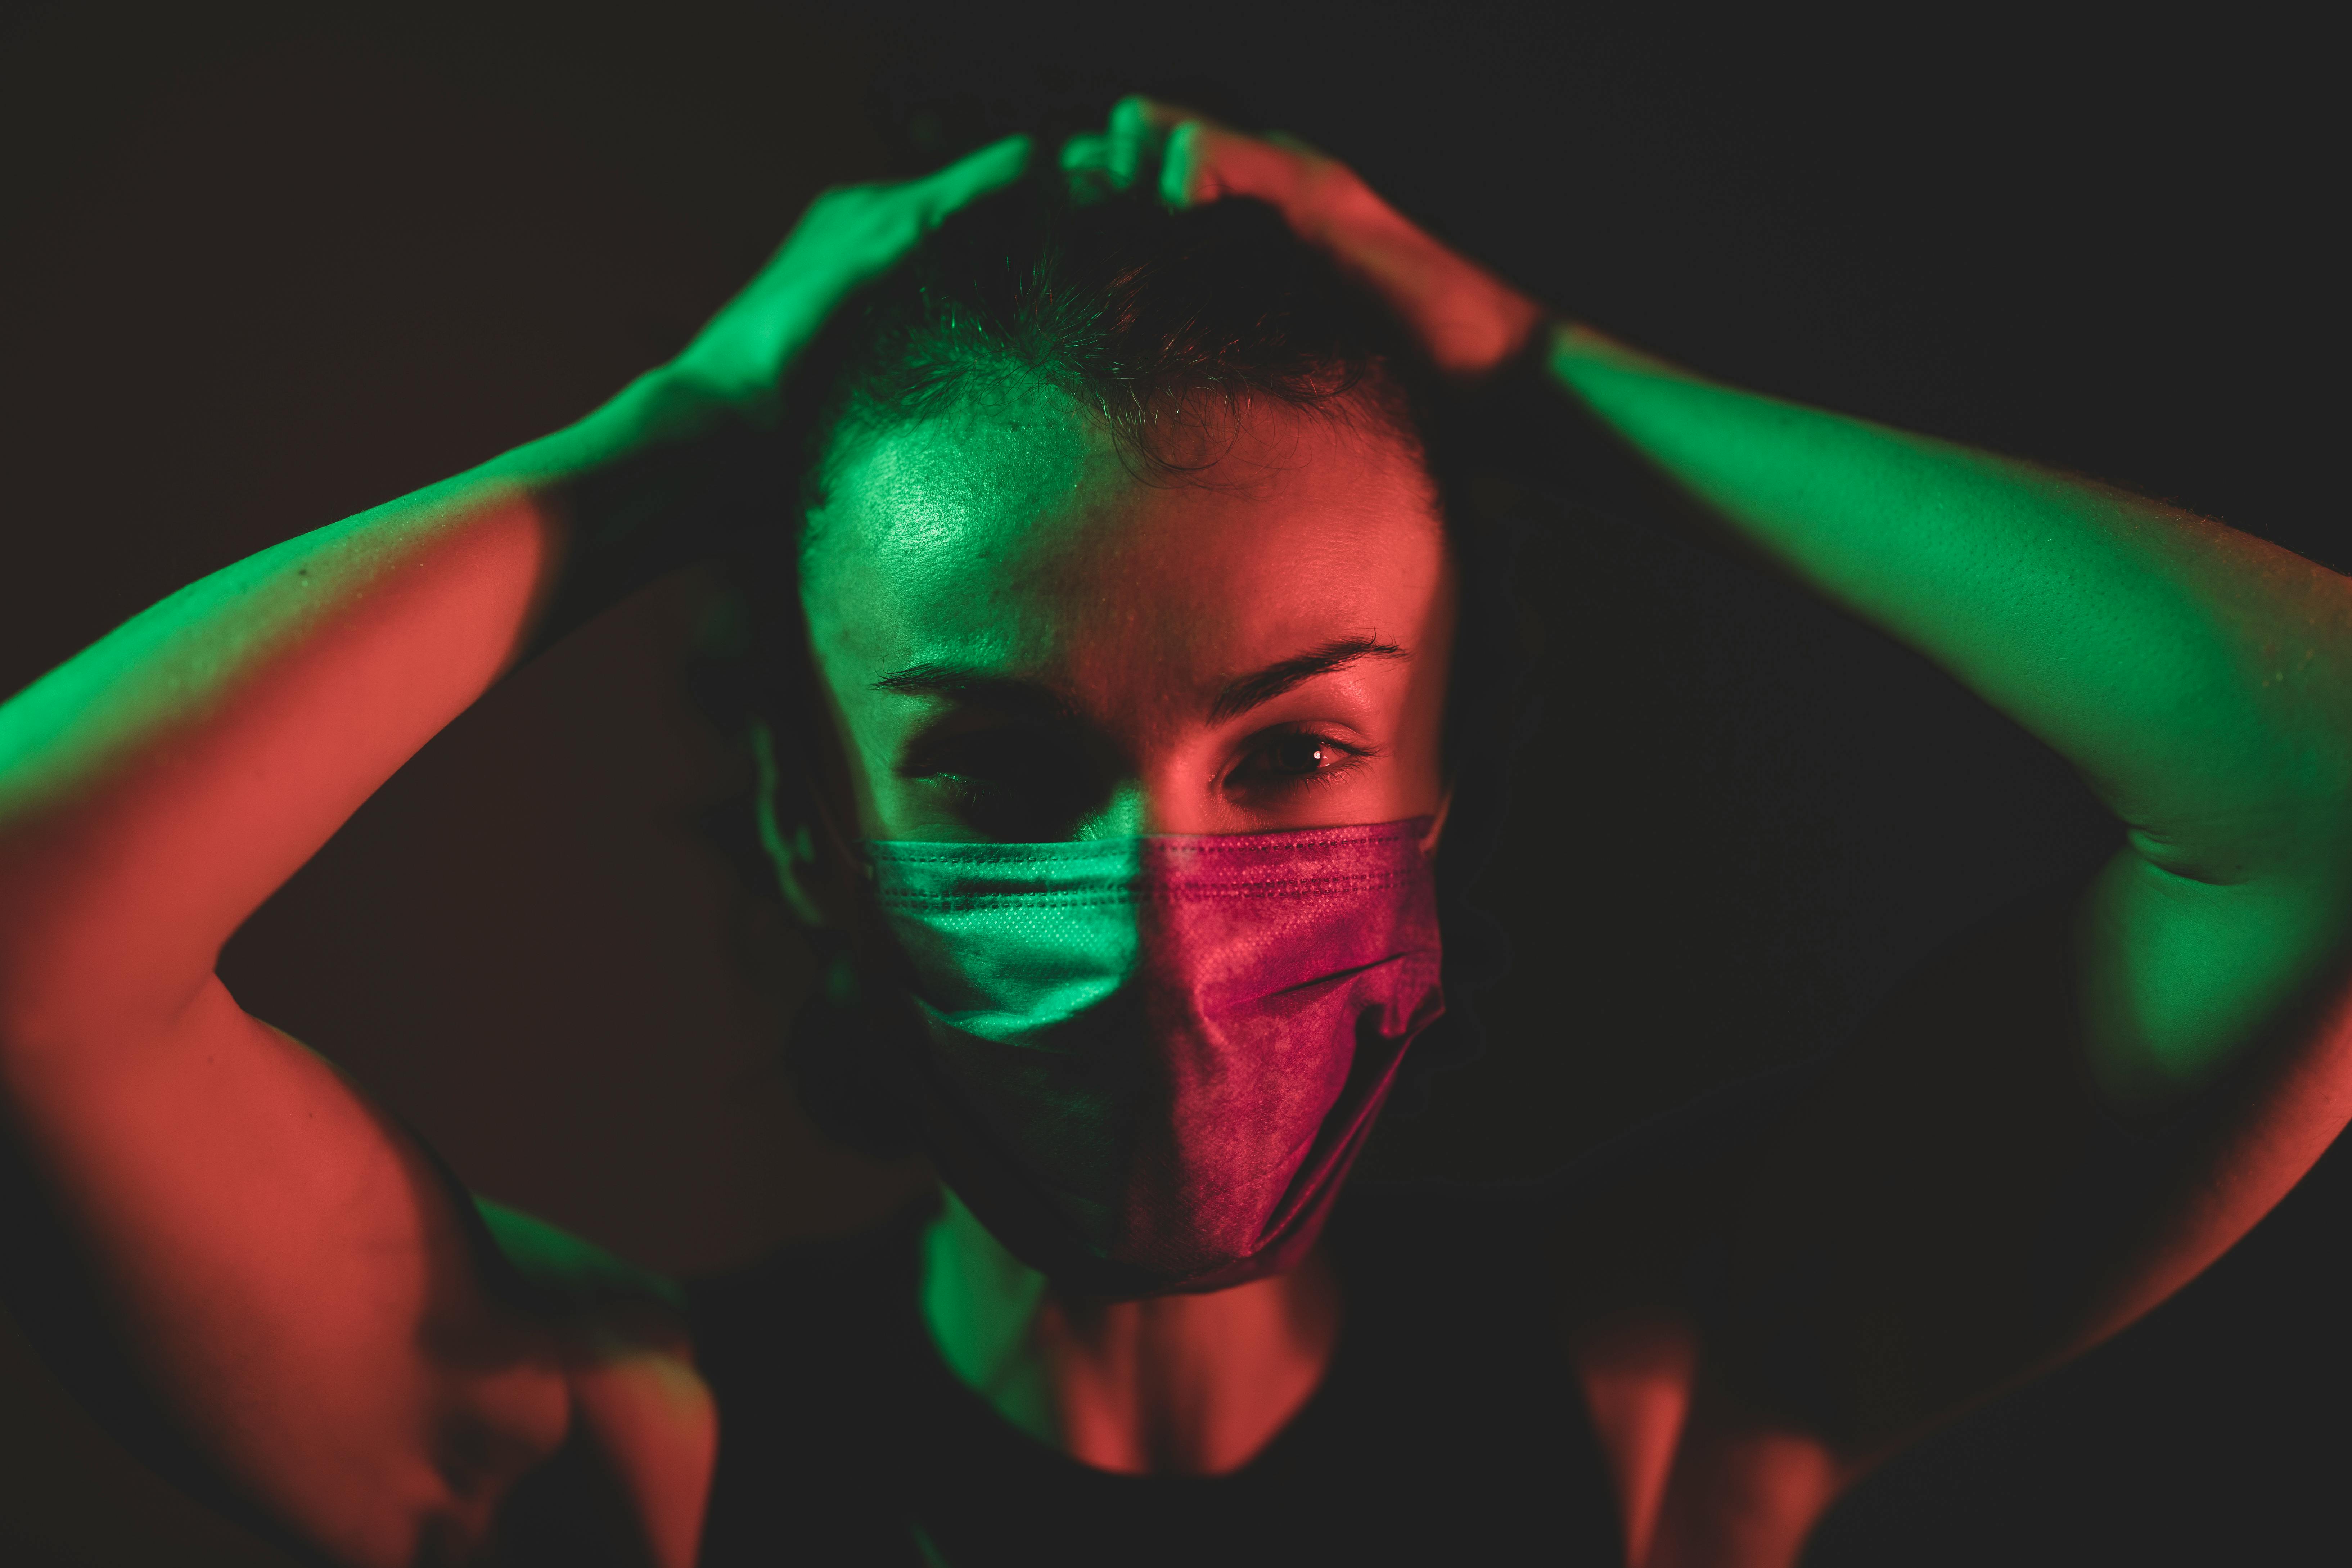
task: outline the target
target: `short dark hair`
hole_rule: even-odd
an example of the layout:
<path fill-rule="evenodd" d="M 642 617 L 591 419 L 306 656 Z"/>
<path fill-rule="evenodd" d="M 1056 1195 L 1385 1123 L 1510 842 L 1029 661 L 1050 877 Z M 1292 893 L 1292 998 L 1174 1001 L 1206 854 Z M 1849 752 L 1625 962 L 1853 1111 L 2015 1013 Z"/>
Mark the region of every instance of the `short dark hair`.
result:
<path fill-rule="evenodd" d="M 1266 403 L 1378 423 L 1423 458 L 1430 367 L 1396 323 L 1320 253 L 1299 242 L 1274 208 L 1239 198 L 1178 211 L 1143 194 L 1086 193 L 1048 170 L 954 214 L 894 271 L 842 310 L 805 364 L 812 382 L 798 400 L 804 434 L 803 512 L 823 503 L 830 462 L 853 434 L 903 425 L 996 380 L 1052 384 L 1104 424 L 1140 478 L 1177 480 L 1203 467 L 1195 440 L 1209 416 L 1246 417 L 1251 406 Z"/>
<path fill-rule="evenodd" d="M 896 268 L 842 309 L 793 370 L 786 390 L 788 450 L 800 467 L 799 503 L 762 555 L 738 572 L 749 605 L 744 698 L 775 734 L 805 737 L 803 773 L 784 778 L 780 812 L 801 812 L 832 844 L 845 885 L 854 885 L 841 780 L 808 664 L 798 581 L 809 516 L 825 500 L 829 464 L 852 435 L 919 418 L 997 377 L 1052 384 L 1102 420 L 1146 482 L 1187 482 L 1205 408 L 1239 418 L 1264 403 L 1376 424 L 1404 443 L 1431 473 L 1463 591 L 1444 741 L 1454 795 L 1437 866 L 1448 1012 L 1410 1051 L 1391 1105 L 1408 1113 L 1425 1100 L 1430 1074 L 1468 1061 L 1480 1048 L 1471 997 L 1501 975 L 1508 952 L 1500 926 L 1465 899 L 1500 830 L 1507 764 L 1524 728 L 1528 662 L 1509 582 L 1516 541 L 1507 528 L 1471 502 L 1448 436 L 1445 387 L 1401 322 L 1266 205 L 1235 198 L 1175 212 L 1151 195 L 1076 193 L 1050 168 L 953 215 Z M 829 1134 L 876 1153 L 909 1148 L 908 1122 L 869 1036 L 888 1021 L 842 972 L 865 973 L 857 942 L 810 933 L 835 973 L 798 1016 L 785 1054 L 804 1106 Z M 740 826 L 728 837 L 759 859 Z"/>

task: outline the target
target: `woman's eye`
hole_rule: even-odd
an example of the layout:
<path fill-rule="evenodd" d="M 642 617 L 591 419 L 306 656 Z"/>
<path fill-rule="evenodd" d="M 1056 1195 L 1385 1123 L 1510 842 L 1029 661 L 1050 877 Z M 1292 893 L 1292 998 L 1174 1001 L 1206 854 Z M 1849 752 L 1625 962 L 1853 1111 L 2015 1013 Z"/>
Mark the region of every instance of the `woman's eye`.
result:
<path fill-rule="evenodd" d="M 1283 774 L 1301 775 L 1321 771 L 1334 761 L 1333 750 L 1319 737 L 1302 734 L 1280 736 L 1266 750 L 1269 770 Z"/>
<path fill-rule="evenodd" d="M 1281 786 L 1298 782 L 1328 783 L 1352 770 L 1361 760 L 1373 754 L 1370 749 L 1340 742 L 1322 734 L 1307 731 L 1282 731 L 1262 738 L 1233 776 L 1237 785 Z"/>
<path fill-rule="evenodd" d="M 1007 726 L 947 737 L 926 745 L 902 771 L 943 791 L 967 823 L 992 837 L 1020 841 L 1046 841 L 1066 837 L 1075 826 L 1100 810 L 1108 797 L 1108 780 L 1095 761 L 1071 737 L 1024 726 Z"/>

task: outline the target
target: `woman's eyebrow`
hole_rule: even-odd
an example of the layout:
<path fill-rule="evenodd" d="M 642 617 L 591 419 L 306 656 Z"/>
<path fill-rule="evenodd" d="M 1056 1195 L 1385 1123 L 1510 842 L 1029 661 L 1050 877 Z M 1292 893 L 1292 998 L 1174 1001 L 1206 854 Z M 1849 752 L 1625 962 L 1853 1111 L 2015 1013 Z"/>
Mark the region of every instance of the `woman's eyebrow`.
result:
<path fill-rule="evenodd" d="M 1012 714 L 1044 721 L 1066 721 L 1076 716 L 1076 709 L 1066 694 L 1036 681 L 1002 675 L 976 667 L 940 662 L 923 662 L 892 672 L 870 683 L 873 689 L 910 696 L 939 698 L 992 708 Z M 1339 670 L 1367 658 L 1405 659 L 1411 657 L 1403 647 L 1368 637 L 1339 638 L 1233 679 L 1223 687 L 1210 709 L 1210 722 L 1223 722 L 1265 703 L 1312 679 Z"/>
<path fill-rule="evenodd" d="M 995 709 L 1014 716 L 1046 721 L 1063 721 L 1076 716 L 1075 705 L 1061 692 L 1035 681 L 1005 676 L 977 668 L 950 663 L 923 662 L 898 670 L 871 682 L 871 689 L 920 697 L 934 697 Z"/>
<path fill-rule="evenodd" d="M 1243 714 L 1316 677 L 1333 672 L 1366 658 L 1404 659 L 1411 657 L 1402 647 L 1364 637 L 1335 639 L 1307 652 L 1268 666 L 1227 683 L 1210 710 L 1211 722 L 1220 722 Z"/>

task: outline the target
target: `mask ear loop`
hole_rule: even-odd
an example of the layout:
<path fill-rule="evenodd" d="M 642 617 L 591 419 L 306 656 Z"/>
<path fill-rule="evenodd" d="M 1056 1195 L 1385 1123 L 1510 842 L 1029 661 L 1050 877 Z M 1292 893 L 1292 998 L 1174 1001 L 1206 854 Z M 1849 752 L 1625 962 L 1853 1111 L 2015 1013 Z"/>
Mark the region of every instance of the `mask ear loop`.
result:
<path fill-rule="evenodd" d="M 1430 826 L 1418 843 L 1423 856 L 1433 856 L 1449 813 L 1453 798 L 1453 786 L 1449 784 L 1443 794 L 1432 817 Z"/>

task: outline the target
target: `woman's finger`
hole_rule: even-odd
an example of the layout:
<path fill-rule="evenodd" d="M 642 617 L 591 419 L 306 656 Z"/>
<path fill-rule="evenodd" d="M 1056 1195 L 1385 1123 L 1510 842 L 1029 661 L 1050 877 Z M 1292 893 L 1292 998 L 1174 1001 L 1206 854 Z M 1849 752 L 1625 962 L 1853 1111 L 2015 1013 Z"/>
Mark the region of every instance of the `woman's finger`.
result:
<path fill-rule="evenodd" d="M 1105 132 L 1111 159 L 1108 169 L 1112 182 L 1120 189 L 1131 187 L 1146 170 L 1162 159 L 1171 134 L 1186 124 L 1199 123 L 1222 135 L 1234 135 L 1230 128 L 1193 110 L 1133 93 L 1120 100 L 1112 109 Z"/>
<path fill-rule="evenodd" d="M 1103 173 L 1109 169 L 1112 153 L 1110 137 L 1106 133 L 1083 132 L 1073 135 L 1065 142 L 1058 155 L 1059 166 L 1066 173 Z"/>
<path fill-rule="evenodd" d="M 1167 127 L 1158 120 L 1160 107 L 1138 95 L 1129 95 L 1113 106 L 1105 137 L 1108 157 L 1107 171 L 1115 188 L 1131 188 L 1142 170 L 1156 157 Z"/>
<path fill-rule="evenodd" d="M 934 173 L 908 184 L 906 194 L 916 202 L 927 225 L 933 226 L 968 203 L 1014 182 L 1025 172 L 1034 149 L 1033 138 L 1025 133 L 1017 133 L 976 151 Z"/>
<path fill-rule="evenodd" d="M 1245 195 L 1266 201 L 1297 219 L 1303 216 L 1296 210 L 1307 165 L 1304 154 L 1224 129 L 1212 121 L 1195 119 L 1180 122 L 1167 135 L 1161 159 L 1160 194 L 1170 205 L 1180 208 L 1212 202 L 1227 195 Z"/>
<path fill-rule="evenodd" d="M 1112 149 L 1108 134 L 1088 132 L 1073 135 L 1063 145 L 1057 159 L 1072 198 L 1085 205 L 1122 188 L 1111 171 Z"/>
<path fill-rule="evenodd" d="M 1203 144 L 1203 132 L 1198 122 L 1189 122 L 1177 126 L 1169 135 L 1161 153 L 1160 195 L 1168 205 L 1180 209 L 1214 198 L 1209 188 L 1214 182 L 1208 165 L 1208 150 Z"/>
<path fill-rule="evenodd" d="M 1115 129 L 1123 122 L 1131 125 L 1137 133 L 1164 135 L 1185 121 L 1201 121 L 1220 130 L 1230 130 L 1211 117 L 1192 109 L 1132 93 L 1113 108 L 1112 117 Z"/>

